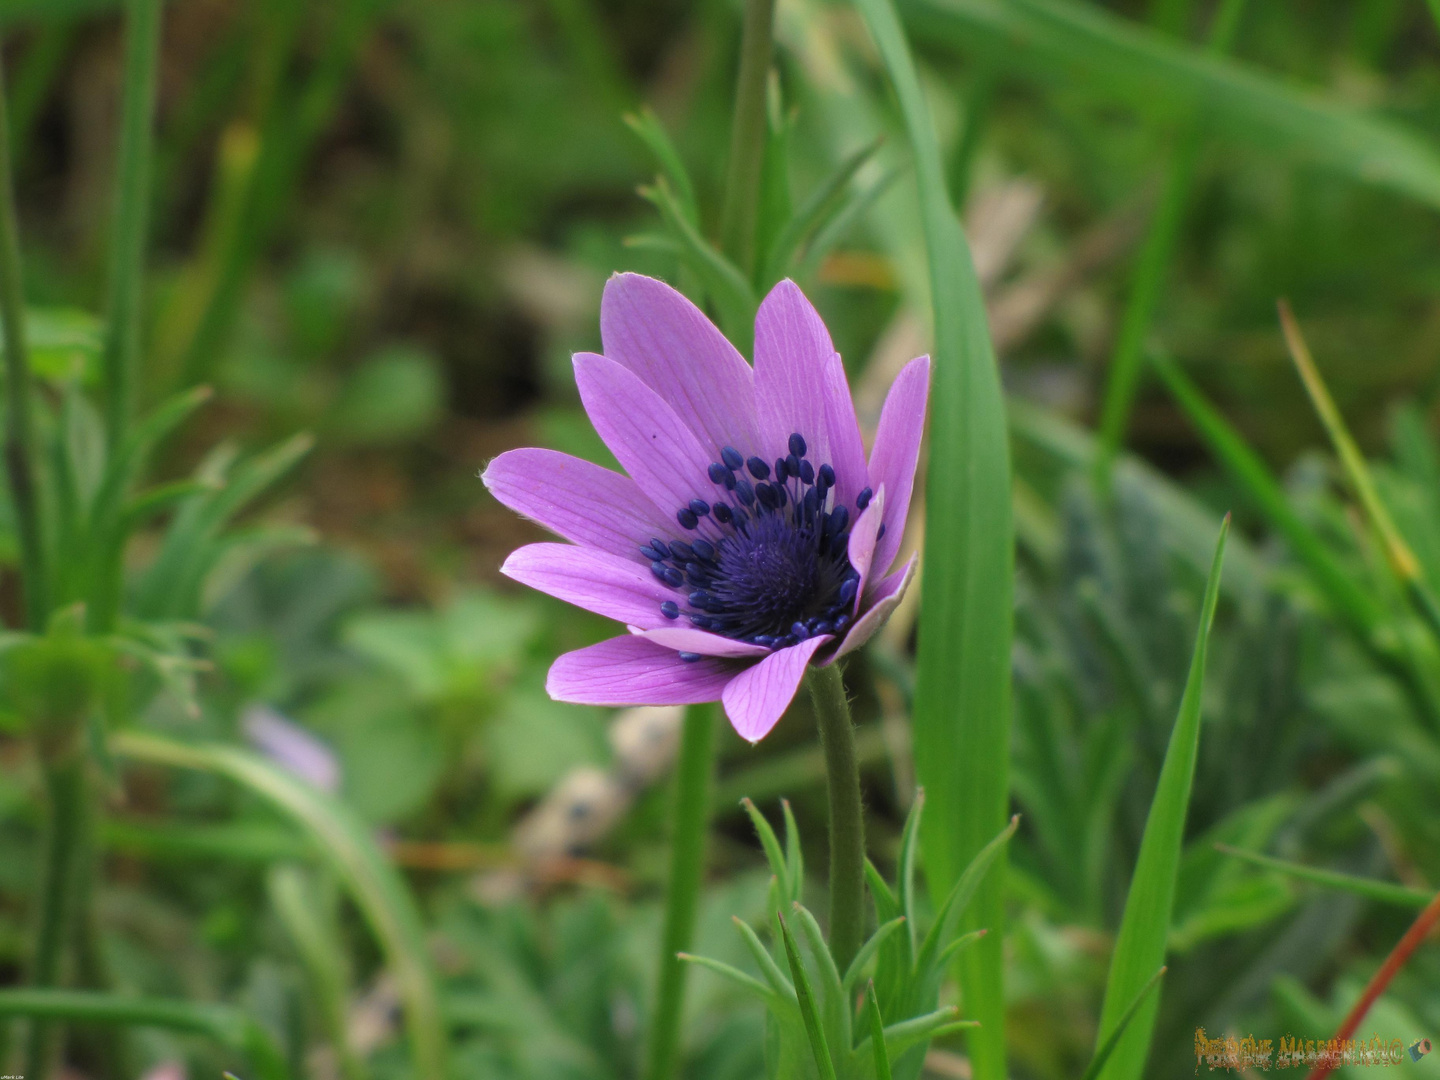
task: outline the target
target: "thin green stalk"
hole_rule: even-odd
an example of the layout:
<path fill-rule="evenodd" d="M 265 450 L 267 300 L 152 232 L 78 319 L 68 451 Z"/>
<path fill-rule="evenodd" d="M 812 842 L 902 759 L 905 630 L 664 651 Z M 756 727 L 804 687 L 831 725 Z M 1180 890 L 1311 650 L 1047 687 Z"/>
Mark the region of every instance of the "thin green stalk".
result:
<path fill-rule="evenodd" d="M 678 957 L 692 947 L 704 870 L 706 836 L 709 824 L 714 765 L 715 704 L 694 705 L 687 710 L 683 724 L 676 778 L 671 862 L 656 986 L 655 1006 L 647 1053 L 646 1080 L 667 1080 L 675 1075 L 679 1057 L 681 1026 L 688 965 Z"/>
<path fill-rule="evenodd" d="M 49 989 L 59 985 L 66 944 L 75 925 L 75 902 L 87 829 L 88 799 L 85 757 L 75 746 L 47 764 L 44 771 L 50 814 L 46 831 L 35 950 L 28 984 L 35 989 Z M 32 1024 L 26 1044 L 26 1076 L 47 1077 L 56 1047 L 51 1025 L 38 1018 Z"/>
<path fill-rule="evenodd" d="M 1101 491 L 1108 490 L 1111 468 L 1123 441 L 1143 369 L 1144 346 L 1167 275 L 1189 200 L 1203 135 L 1196 125 L 1180 135 L 1175 152 L 1167 164 L 1159 203 L 1142 247 L 1111 362 L 1101 417 L 1099 447 L 1095 465 L 1095 480 Z M 1208 54 L 1219 57 L 1230 50 L 1246 0 L 1225 0 L 1212 23 L 1208 45 Z"/>
<path fill-rule="evenodd" d="M 125 67 L 115 211 L 110 250 L 108 324 L 102 360 L 108 444 L 113 451 L 123 440 L 132 405 L 141 334 L 144 254 L 147 233 L 162 0 L 129 0 L 126 26 Z"/>
<path fill-rule="evenodd" d="M 766 108 L 767 83 L 773 48 L 773 22 L 774 0 L 746 0 L 742 32 L 740 66 L 738 75 L 726 183 L 726 193 L 721 222 L 721 244 L 725 253 L 743 272 L 748 281 L 754 274 L 756 227 L 762 170 L 767 131 Z"/>
<path fill-rule="evenodd" d="M 810 668 L 807 681 L 817 720 L 827 773 L 830 860 L 829 881 L 830 905 L 829 949 L 840 971 L 848 970 L 865 937 L 864 880 L 865 851 L 863 811 L 853 723 L 839 665 Z"/>
<path fill-rule="evenodd" d="M 31 407 L 30 377 L 25 329 L 25 311 L 17 219 L 9 150 L 9 124 L 3 84 L 3 67 L 0 67 L 0 317 L 3 321 L 5 359 L 6 416 L 5 461 L 18 527 L 27 622 L 31 630 L 43 630 L 48 612 L 47 581 L 34 470 L 34 441 Z"/>

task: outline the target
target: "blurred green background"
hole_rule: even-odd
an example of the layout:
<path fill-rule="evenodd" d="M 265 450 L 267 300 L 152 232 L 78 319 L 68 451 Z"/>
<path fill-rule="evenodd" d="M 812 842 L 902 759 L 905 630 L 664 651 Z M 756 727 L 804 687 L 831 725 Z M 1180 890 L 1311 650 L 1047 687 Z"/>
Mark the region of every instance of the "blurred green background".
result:
<path fill-rule="evenodd" d="M 173 0 L 163 10 L 140 404 L 207 383 L 216 397 L 160 449 L 157 480 L 214 475 L 302 430 L 316 442 L 241 518 L 187 601 L 166 602 L 162 530 L 141 533 L 129 554 L 138 611 L 193 623 L 204 668 L 148 694 L 132 723 L 182 739 L 231 740 L 312 768 L 376 833 L 416 893 L 446 997 L 455 1076 L 552 1078 L 638 1076 L 666 859 L 668 749 L 646 766 L 613 735 L 611 712 L 549 702 L 543 676 L 555 654 L 609 636 L 604 621 L 509 586 L 497 574 L 505 553 L 540 533 L 489 498 L 476 475 L 501 450 L 538 444 L 608 461 L 578 406 L 568 356 L 598 346 L 598 297 L 610 272 L 636 269 L 705 295 L 643 196 L 660 168 L 642 132 L 658 123 L 683 161 L 704 236 L 717 234 L 739 45 L 740 5 L 716 0 Z M 1440 580 L 1440 259 L 1440 32 L 1421 2 L 1304 0 L 1243 6 L 1227 60 L 1205 45 L 1220 5 L 1194 0 L 916 0 L 902 5 L 987 295 L 1013 416 L 1018 553 L 1014 802 L 1024 817 L 1010 871 L 1007 1031 L 1015 1077 L 1077 1077 L 1090 1056 L 1111 943 L 1185 674 L 1216 521 L 1236 512 L 1152 1076 L 1189 1073 L 1194 1032 L 1329 1032 L 1412 914 L 1225 858 L 1214 841 L 1431 891 L 1440 883 L 1440 660 L 1400 616 L 1359 633 L 1274 517 L 1144 362 L 1111 493 L 1096 492 L 1090 469 L 1116 351 L 1167 356 L 1272 470 L 1309 533 L 1385 613 L 1400 594 L 1288 358 L 1274 303 L 1288 297 L 1338 404 L 1432 582 Z M 245 1005 L 305 1076 L 408 1076 L 395 978 L 350 896 L 273 808 L 210 774 L 111 764 L 97 893 L 99 948 L 113 984 L 129 992 Z M 929 348 L 924 254 L 903 130 L 863 24 L 847 5 L 785 0 L 778 5 L 766 207 L 801 208 L 851 156 L 881 137 L 788 266 L 826 318 L 864 410 L 875 410 L 896 363 Z M 122 11 L 102 0 L 11 0 L 0 7 L 34 371 L 47 402 L 99 383 L 122 68 Z M 737 799 L 791 799 L 820 869 L 825 790 L 804 702 L 756 749 L 725 731 L 698 952 L 748 964 L 727 918 L 761 914 L 768 874 Z M 912 678 L 912 611 L 852 665 L 874 857 L 888 868 L 914 784 L 905 716 Z M 30 946 L 41 808 L 37 768 L 17 716 L 0 715 L 0 986 L 21 981 Z M 762 1074 L 760 1010 L 703 971 L 687 1004 L 686 1075 L 711 1080 Z M 205 1040 L 144 1028 L 116 1047 L 78 1028 L 68 1051 L 80 1075 L 130 1075 L 167 1063 L 205 1077 L 233 1059 Z M 1440 1032 L 1440 953 L 1430 944 L 1403 973 L 1372 1026 L 1408 1040 Z M 9 506 L 0 539 L 0 609 L 19 622 L 18 549 Z M 932 1050 L 927 1076 L 968 1076 L 960 1041 Z M 1437 1076 L 1437 1055 L 1401 1072 Z"/>

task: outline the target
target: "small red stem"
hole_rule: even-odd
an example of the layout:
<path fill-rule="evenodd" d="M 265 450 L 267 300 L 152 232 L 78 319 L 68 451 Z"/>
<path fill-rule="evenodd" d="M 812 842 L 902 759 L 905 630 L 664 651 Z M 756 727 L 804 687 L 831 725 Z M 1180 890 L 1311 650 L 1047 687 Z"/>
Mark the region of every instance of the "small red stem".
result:
<path fill-rule="evenodd" d="M 1350 1039 L 1358 1028 L 1369 1009 L 1435 926 L 1440 923 L 1440 894 L 1437 894 L 1417 918 L 1370 981 L 1361 997 L 1347 1016 L 1335 1037 L 1337 1041 Z M 1333 1063 L 1326 1063 L 1313 1070 L 1306 1080 L 1324 1080 L 1337 1066 Z"/>

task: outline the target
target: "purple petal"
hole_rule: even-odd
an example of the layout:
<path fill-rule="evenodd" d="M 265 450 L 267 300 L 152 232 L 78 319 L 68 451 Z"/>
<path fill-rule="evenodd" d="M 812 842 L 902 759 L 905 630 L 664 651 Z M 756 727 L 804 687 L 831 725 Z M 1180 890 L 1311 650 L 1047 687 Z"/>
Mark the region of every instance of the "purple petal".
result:
<path fill-rule="evenodd" d="M 655 578 L 648 567 L 618 554 L 558 543 L 535 543 L 519 548 L 506 559 L 500 571 L 512 579 L 567 602 L 609 618 L 648 629 L 669 625 L 659 609 L 660 602 L 674 599 L 678 594 Z"/>
<path fill-rule="evenodd" d="M 865 599 L 868 609 L 854 624 L 833 656 L 831 662 L 861 647 L 882 627 L 903 599 L 913 579 L 919 558 L 913 554 L 903 569 L 882 579 Z"/>
<path fill-rule="evenodd" d="M 665 520 L 669 520 L 693 498 L 710 492 L 707 469 L 715 456 L 704 449 L 695 434 L 659 396 L 630 371 L 614 361 L 595 354 L 577 353 L 574 357 L 576 380 L 583 404 L 598 434 Z"/>
<path fill-rule="evenodd" d="M 881 573 L 889 569 L 901 544 L 910 502 L 924 425 L 930 362 L 926 355 L 907 363 L 891 386 L 882 410 L 870 459 L 869 473 L 873 487 L 884 485 L 890 495 L 884 520 L 886 533 L 877 544 L 873 565 Z"/>
<path fill-rule="evenodd" d="M 250 743 L 286 771 L 307 781 L 318 789 L 332 793 L 339 789 L 341 774 L 339 761 L 329 746 L 313 734 L 268 706 L 254 705 L 245 710 L 241 718 L 241 727 Z"/>
<path fill-rule="evenodd" d="M 771 650 L 765 647 L 729 638 L 695 628 L 671 625 L 655 629 L 631 628 L 632 633 L 651 641 L 679 651 L 693 652 L 704 656 L 727 657 L 759 657 L 769 655 Z"/>
<path fill-rule="evenodd" d="M 657 393 L 704 443 L 714 461 L 723 446 L 758 447 L 753 371 L 736 349 L 694 304 L 664 282 L 635 273 L 615 274 L 606 284 L 601 307 L 601 332 L 605 356 L 630 370 Z"/>
<path fill-rule="evenodd" d="M 738 734 L 752 743 L 756 742 L 772 729 L 791 702 L 808 663 L 818 649 L 833 639 L 827 635 L 821 635 L 773 653 L 765 659 L 736 675 L 725 689 L 722 698 L 727 715 Z"/>
<path fill-rule="evenodd" d="M 767 458 L 784 453 L 789 435 L 798 431 L 811 447 L 807 455 L 816 467 L 828 463 L 836 470 L 836 501 L 852 507 L 859 490 L 870 485 L 858 424 L 844 369 L 822 319 L 797 286 L 787 279 L 776 285 L 762 303 L 756 316 L 755 363 L 757 410 Z"/>
<path fill-rule="evenodd" d="M 525 448 L 505 452 L 490 462 L 481 477 L 487 488 L 502 504 L 531 519 L 569 541 L 640 558 L 636 549 L 655 536 L 664 536 L 673 530 L 673 523 L 662 517 L 632 479 L 576 457 L 547 449 Z"/>
<path fill-rule="evenodd" d="M 879 528 L 884 519 L 885 488 L 882 484 L 856 522 L 851 532 L 847 551 L 849 562 L 860 575 L 855 601 L 854 610 L 858 611 L 870 581 Z"/>
<path fill-rule="evenodd" d="M 708 658 L 692 663 L 681 661 L 675 651 L 630 634 L 561 655 L 550 668 L 545 689 L 557 701 L 618 707 L 633 705 L 684 705 L 718 700 L 737 670 L 734 661 Z"/>

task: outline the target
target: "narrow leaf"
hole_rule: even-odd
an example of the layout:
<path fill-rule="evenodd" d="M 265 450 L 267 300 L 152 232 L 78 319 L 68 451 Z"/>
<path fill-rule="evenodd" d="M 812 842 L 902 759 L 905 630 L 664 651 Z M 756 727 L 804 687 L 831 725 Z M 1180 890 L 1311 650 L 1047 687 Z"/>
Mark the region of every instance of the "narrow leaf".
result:
<path fill-rule="evenodd" d="M 869 1025 L 872 1049 L 875 1063 L 876 1080 L 892 1080 L 892 1074 L 888 1055 L 885 1047 L 884 1026 L 873 981 L 868 984 L 865 999 L 865 1010 Z"/>
<path fill-rule="evenodd" d="M 624 116 L 624 122 L 640 138 L 655 157 L 664 175 L 674 189 L 678 205 L 687 221 L 698 228 L 699 222 L 698 206 L 693 184 L 674 145 L 660 120 L 648 105 L 642 107 L 638 112 Z"/>
<path fill-rule="evenodd" d="M 1120 1029 L 1122 1018 L 1128 1023 L 1102 1073 L 1109 1080 L 1139 1080 L 1148 1054 L 1158 1001 L 1147 997 L 1132 1020 L 1124 1014 L 1164 959 L 1200 735 L 1202 692 L 1209 634 L 1217 605 L 1225 542 L 1230 523 L 1228 514 L 1221 528 L 1203 602 L 1202 611 L 1185 688 L 1147 820 L 1114 951 L 1099 1028 L 1100 1046 Z"/>
<path fill-rule="evenodd" d="M 782 938 L 795 986 L 801 1014 L 821 1080 L 837 1080 L 836 1069 L 822 1027 L 810 981 L 794 938 L 783 917 L 777 913 Z"/>
<path fill-rule="evenodd" d="M 781 998 L 773 989 L 752 976 L 718 960 L 686 953 L 678 953 L 678 958 L 682 961 L 714 972 L 759 996 L 769 1006 L 777 1008 L 781 1005 Z"/>
<path fill-rule="evenodd" d="M 1098 1077 L 1141 1005 L 1158 985 L 1167 968 L 1162 966 L 1155 973 L 1135 997 L 1122 1015 L 1117 1025 L 1105 1042 L 1097 1051 L 1081 1080 L 1094 1080 Z"/>
<path fill-rule="evenodd" d="M 935 350 L 926 505 L 925 572 L 921 587 L 920 636 L 913 715 L 915 761 L 932 806 L 923 826 L 928 885 L 937 903 L 950 890 L 964 868 L 1005 824 L 1009 801 L 1010 695 L 1014 541 L 1008 436 L 1004 404 L 981 288 L 960 222 L 950 203 L 941 152 L 905 34 L 890 0 L 856 0 L 895 90 L 916 165 L 920 212 L 928 258 Z M 1006 1076 L 1002 936 L 999 932 L 961 955 L 961 989 L 983 1026 L 968 1043 L 976 1080 L 1002 1080 Z M 971 929 L 984 925 L 1000 930 L 1004 920 L 1004 857 L 965 915 Z"/>
<path fill-rule="evenodd" d="M 762 813 L 757 809 L 749 798 L 741 799 L 741 804 L 750 818 L 774 875 L 779 883 L 781 895 L 787 899 L 792 899 L 787 860 L 773 829 Z"/>
<path fill-rule="evenodd" d="M 1216 850 L 1233 857 L 1295 877 L 1383 903 L 1408 908 L 1422 908 L 1434 898 L 1432 893 L 1403 886 L 1279 859 L 1256 852 L 1242 850 L 1223 844 L 1215 844 Z"/>
<path fill-rule="evenodd" d="M 737 917 L 732 917 L 732 921 L 740 932 L 747 947 L 776 994 L 783 1000 L 794 1001 L 796 990 L 782 972 L 769 952 L 749 925 Z"/>
<path fill-rule="evenodd" d="M 883 923 L 862 946 L 851 963 L 842 980 L 842 985 L 847 996 L 852 992 L 867 964 L 883 944 L 906 920 L 901 916 Z"/>

